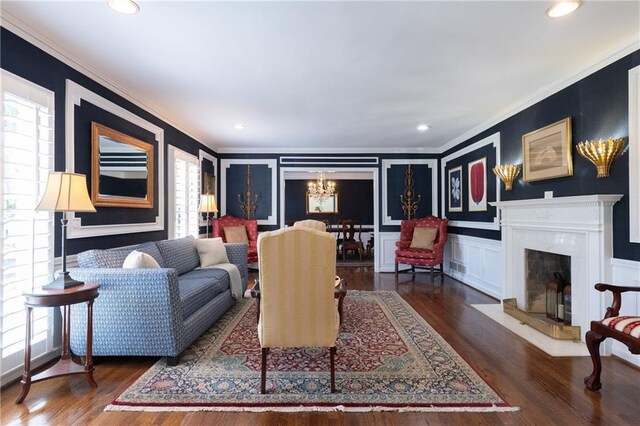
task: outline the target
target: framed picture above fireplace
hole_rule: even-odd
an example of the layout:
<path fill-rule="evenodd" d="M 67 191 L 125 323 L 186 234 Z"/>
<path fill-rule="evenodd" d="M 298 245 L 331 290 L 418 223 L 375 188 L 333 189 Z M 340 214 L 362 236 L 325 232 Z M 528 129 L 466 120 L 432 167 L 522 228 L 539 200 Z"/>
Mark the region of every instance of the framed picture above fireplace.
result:
<path fill-rule="evenodd" d="M 526 134 L 522 138 L 523 176 L 524 181 L 529 182 L 573 175 L 571 129 L 571 117 L 562 120 Z"/>

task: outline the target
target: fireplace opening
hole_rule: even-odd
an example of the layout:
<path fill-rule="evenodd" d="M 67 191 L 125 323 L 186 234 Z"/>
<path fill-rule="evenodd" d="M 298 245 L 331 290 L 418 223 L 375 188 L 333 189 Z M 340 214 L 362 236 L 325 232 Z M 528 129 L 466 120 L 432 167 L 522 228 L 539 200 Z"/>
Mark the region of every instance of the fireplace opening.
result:
<path fill-rule="evenodd" d="M 571 257 L 569 256 L 529 249 L 525 249 L 525 298 L 526 302 L 525 311 L 532 313 L 548 313 L 547 296 L 547 292 L 549 283 L 556 280 L 556 274 L 559 274 L 566 283 L 571 283 Z"/>

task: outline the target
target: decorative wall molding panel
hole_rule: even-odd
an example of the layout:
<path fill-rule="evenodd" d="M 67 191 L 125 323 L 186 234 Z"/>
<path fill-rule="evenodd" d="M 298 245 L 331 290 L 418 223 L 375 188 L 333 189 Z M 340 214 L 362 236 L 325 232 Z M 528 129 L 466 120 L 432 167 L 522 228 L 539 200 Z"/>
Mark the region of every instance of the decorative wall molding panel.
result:
<path fill-rule="evenodd" d="M 165 225 L 164 220 L 164 193 L 165 184 L 164 173 L 164 130 L 106 99 L 72 81 L 67 78 L 66 83 L 65 114 L 65 167 L 67 171 L 74 172 L 75 164 L 75 143 L 74 108 L 81 105 L 81 101 L 84 100 L 140 127 L 154 134 L 157 145 L 157 159 L 158 195 L 158 214 L 153 222 L 145 223 L 94 225 L 82 225 L 80 218 L 76 218 L 73 212 L 68 213 L 69 223 L 67 234 L 69 239 L 143 232 L 163 230 Z"/>
<path fill-rule="evenodd" d="M 352 156 L 337 156 L 333 157 L 329 156 L 282 156 L 279 160 L 280 164 L 289 166 L 298 165 L 306 166 L 311 165 L 329 165 L 342 166 L 365 165 L 376 165 L 380 163 L 378 157 Z"/>
<path fill-rule="evenodd" d="M 500 133 L 498 132 L 472 144 L 441 159 L 441 200 L 440 205 L 441 217 L 446 217 L 446 204 L 448 192 L 446 173 L 446 169 L 447 163 L 466 154 L 488 145 L 492 145 L 495 149 L 496 155 L 496 164 L 500 164 Z M 500 215 L 497 211 L 493 222 L 469 221 L 460 221 L 450 220 L 449 226 L 491 230 L 500 230 L 499 219 Z M 488 176 L 487 185 L 491 185 L 491 182 L 495 182 L 496 190 L 496 201 L 500 201 L 500 181 L 492 172 L 488 171 Z M 466 184 L 462 190 L 466 192 Z"/>
<path fill-rule="evenodd" d="M 629 169 L 630 231 L 630 242 L 640 243 L 640 66 L 629 70 Z"/>
<path fill-rule="evenodd" d="M 438 211 L 438 192 L 437 159 L 382 159 L 382 216 L 383 218 L 382 225 L 400 225 L 402 220 L 395 220 L 388 214 L 387 199 L 387 175 L 388 171 L 392 165 L 422 165 L 424 164 L 428 166 L 431 171 L 431 178 L 432 186 L 431 190 L 432 198 L 431 214 L 437 217 Z"/>
<path fill-rule="evenodd" d="M 277 185 L 277 159 L 221 159 L 220 184 L 219 210 L 221 216 L 225 215 L 227 210 L 226 200 L 227 198 L 227 169 L 232 165 L 267 165 L 271 172 L 271 201 L 270 199 L 271 213 L 267 219 L 258 219 L 257 222 L 260 225 L 277 225 L 277 200 L 278 196 Z"/>
<path fill-rule="evenodd" d="M 500 241 L 486 239 L 450 233 L 445 247 L 444 260 L 445 273 L 471 287 L 500 300 L 502 291 L 502 273 L 499 267 L 502 260 L 501 250 L 502 246 Z"/>

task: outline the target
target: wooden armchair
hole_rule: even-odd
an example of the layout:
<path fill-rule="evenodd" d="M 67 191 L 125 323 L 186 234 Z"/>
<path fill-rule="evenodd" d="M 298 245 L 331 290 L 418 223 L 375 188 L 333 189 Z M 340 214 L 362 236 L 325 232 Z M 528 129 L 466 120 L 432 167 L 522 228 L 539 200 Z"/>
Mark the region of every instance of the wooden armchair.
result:
<path fill-rule="evenodd" d="M 587 388 L 593 391 L 598 391 L 601 387 L 601 383 L 600 379 L 601 373 L 600 345 L 608 336 L 626 345 L 632 354 L 640 354 L 640 316 L 619 316 L 619 312 L 621 307 L 622 293 L 630 291 L 636 292 L 640 292 L 640 287 L 624 287 L 600 283 L 595 285 L 595 289 L 601 292 L 610 291 L 613 293 L 613 303 L 607 310 L 603 320 L 591 322 L 591 329 L 586 334 L 586 343 L 590 353 L 593 365 L 593 371 L 590 376 L 585 377 L 584 382 Z"/>
<path fill-rule="evenodd" d="M 225 243 L 232 242 L 246 242 L 244 241 L 228 241 L 224 228 L 233 227 L 244 226 L 246 231 L 247 245 L 247 263 L 254 263 L 258 261 L 257 248 L 258 228 L 256 220 L 239 218 L 229 215 L 225 215 L 219 218 L 211 218 L 213 233 L 213 237 L 221 237 Z"/>
<path fill-rule="evenodd" d="M 439 264 L 439 270 L 437 270 L 441 275 L 441 279 L 444 279 L 443 260 L 444 250 L 445 244 L 448 238 L 448 219 L 442 219 L 432 216 L 409 220 L 402 220 L 400 240 L 396 242 L 397 249 L 395 253 L 395 270 L 396 278 L 398 277 L 398 273 L 408 271 L 407 269 L 399 271 L 399 264 L 406 264 L 411 266 L 410 270 L 415 276 L 415 269 L 422 267 L 429 267 L 431 271 L 431 279 L 434 280 L 434 267 Z M 430 249 L 414 245 L 414 232 L 416 228 L 427 228 L 436 229 L 434 240 Z"/>
<path fill-rule="evenodd" d="M 261 233 L 258 240 L 260 299 L 258 334 L 262 351 L 261 384 L 261 392 L 266 393 L 267 356 L 270 348 L 279 347 L 329 347 L 331 377 L 330 384 L 331 392 L 335 392 L 335 346 L 340 324 L 339 307 L 335 300 L 335 239 L 330 233 L 303 227 L 289 227 L 280 230 Z"/>
<path fill-rule="evenodd" d="M 349 251 L 357 251 L 359 255 L 360 260 L 362 260 L 362 255 L 364 250 L 364 246 L 361 238 L 362 230 L 362 226 L 359 221 L 351 220 L 342 220 L 342 237 L 339 241 L 341 249 L 343 260 L 347 259 L 345 254 Z"/>

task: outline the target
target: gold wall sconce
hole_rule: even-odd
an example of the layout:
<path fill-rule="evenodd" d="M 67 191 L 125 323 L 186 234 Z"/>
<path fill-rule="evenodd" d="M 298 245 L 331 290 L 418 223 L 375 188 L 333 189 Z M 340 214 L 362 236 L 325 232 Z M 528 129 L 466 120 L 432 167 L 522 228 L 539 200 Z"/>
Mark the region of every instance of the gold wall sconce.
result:
<path fill-rule="evenodd" d="M 511 190 L 512 188 L 513 182 L 520 172 L 520 165 L 496 165 L 493 169 L 494 174 L 505 184 L 505 190 Z"/>
<path fill-rule="evenodd" d="M 624 147 L 624 138 L 609 138 L 606 140 L 601 139 L 597 141 L 587 141 L 578 143 L 576 147 L 578 153 L 589 160 L 596 166 L 598 178 L 605 177 L 609 177 L 610 168 L 613 162 L 622 151 Z"/>

